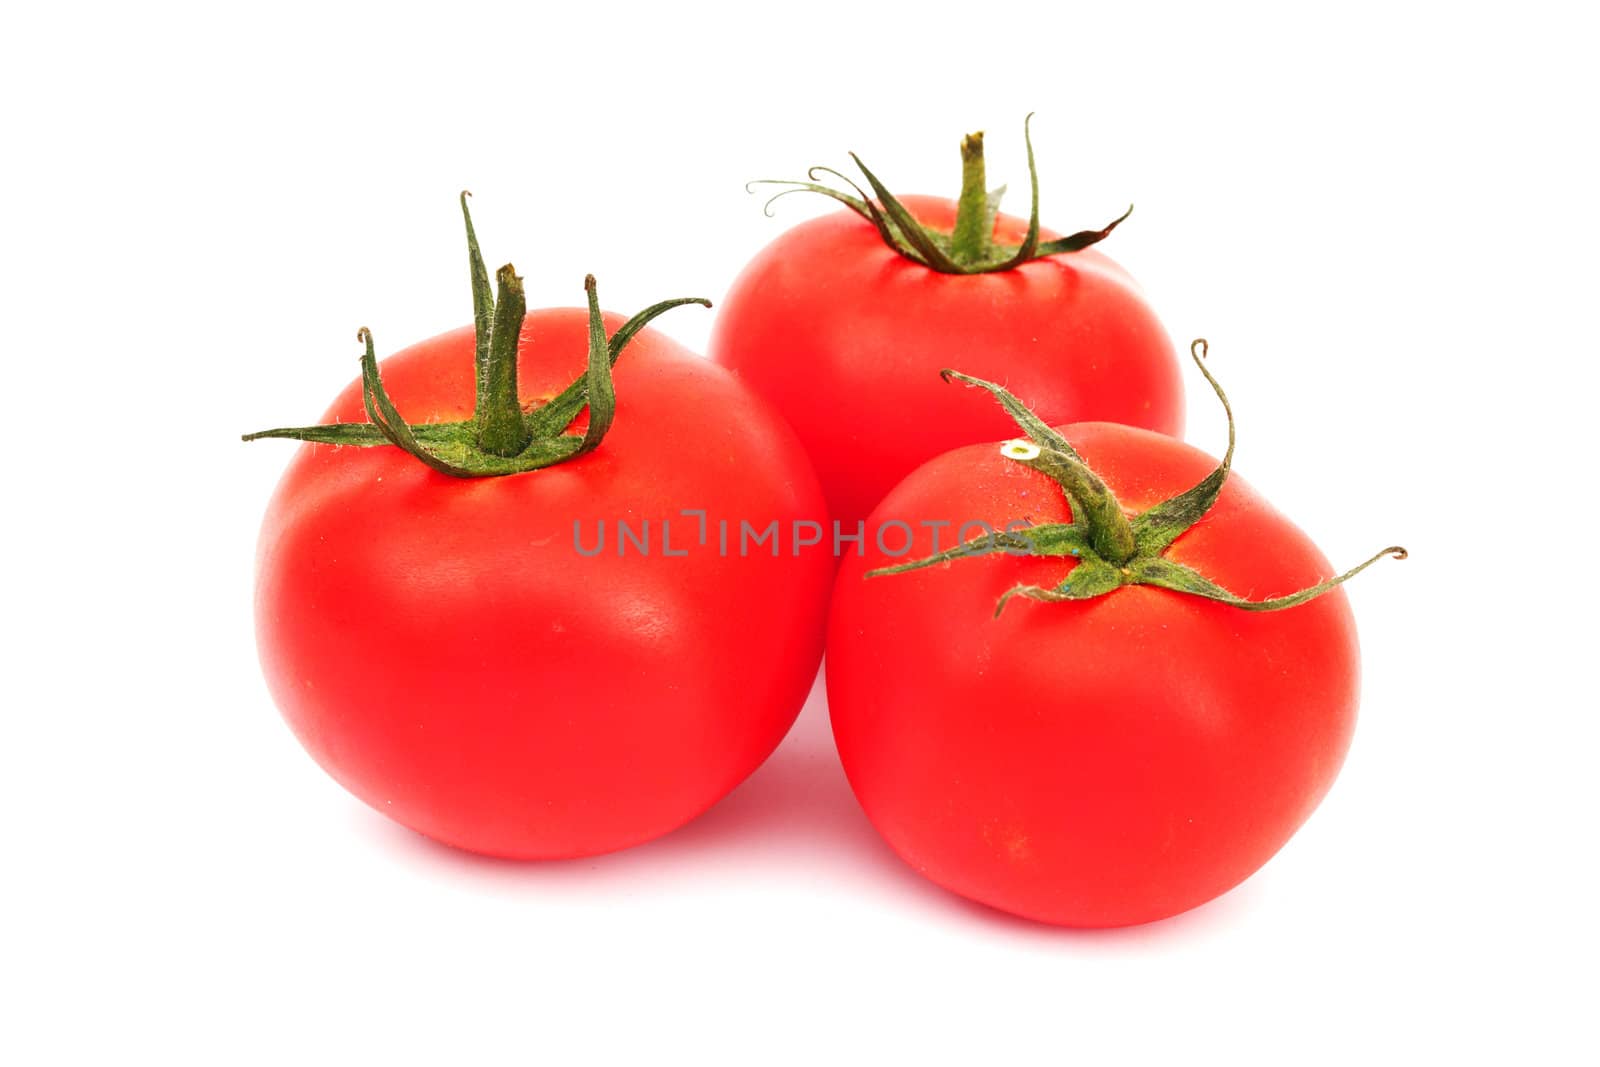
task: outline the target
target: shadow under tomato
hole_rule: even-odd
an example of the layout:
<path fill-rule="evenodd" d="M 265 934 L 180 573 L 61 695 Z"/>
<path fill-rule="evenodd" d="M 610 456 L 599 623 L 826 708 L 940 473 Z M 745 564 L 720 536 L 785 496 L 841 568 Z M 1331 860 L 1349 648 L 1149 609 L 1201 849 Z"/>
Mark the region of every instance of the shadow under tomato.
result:
<path fill-rule="evenodd" d="M 369 831 L 375 828 L 393 848 L 437 862 L 507 880 L 611 882 L 638 879 L 641 869 L 718 867 L 725 861 L 742 869 L 785 870 L 792 867 L 815 871 L 819 862 L 829 864 L 841 878 L 860 871 L 904 871 L 903 866 L 878 837 L 857 804 L 838 761 L 829 724 L 821 671 L 792 729 L 771 758 L 717 804 L 681 828 L 651 842 L 612 853 L 569 860 L 523 862 L 482 856 L 437 843 L 363 808 L 361 814 Z"/>
<path fill-rule="evenodd" d="M 1060 941 L 1083 947 L 1119 948 L 1184 940 L 1210 929 L 1233 926 L 1249 909 L 1259 875 L 1213 901 L 1179 915 L 1139 926 L 1104 929 L 1059 928 L 1018 917 L 950 893 L 914 872 L 879 838 L 857 803 L 835 753 L 821 671 L 795 725 L 771 758 L 731 793 L 698 818 L 655 841 L 609 854 L 570 860 L 524 862 L 477 855 L 434 842 L 364 808 L 359 809 L 368 831 L 381 835 L 386 846 L 425 862 L 509 886 L 632 888 L 671 881 L 782 878 L 815 882 L 822 871 L 831 885 L 848 884 L 867 908 L 879 903 L 963 920 L 1002 935 L 1040 943 Z"/>
<path fill-rule="evenodd" d="M 1129 948 L 1147 945 L 1157 947 L 1205 936 L 1209 931 L 1222 931 L 1246 921 L 1258 893 L 1255 884 L 1259 876 L 1254 877 L 1209 902 L 1173 916 L 1137 925 L 1105 928 L 1078 928 L 1053 926 L 1019 916 L 946 892 L 941 895 L 974 924 L 985 926 L 1001 934 L 1037 942 L 1055 940 L 1068 941 L 1085 948 L 1101 947 L 1122 953 Z"/>

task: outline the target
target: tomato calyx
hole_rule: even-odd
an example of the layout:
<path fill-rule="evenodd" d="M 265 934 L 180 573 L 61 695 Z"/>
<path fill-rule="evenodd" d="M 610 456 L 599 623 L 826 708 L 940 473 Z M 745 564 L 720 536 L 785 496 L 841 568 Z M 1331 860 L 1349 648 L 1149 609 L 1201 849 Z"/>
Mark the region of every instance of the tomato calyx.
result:
<path fill-rule="evenodd" d="M 1003 593 L 996 604 L 996 617 L 1014 596 L 1044 602 L 1089 600 L 1129 585 L 1148 585 L 1220 602 L 1248 611 L 1274 611 L 1295 607 L 1325 594 L 1383 558 L 1407 559 L 1404 547 L 1389 546 L 1347 572 L 1291 594 L 1253 601 L 1227 590 L 1190 567 L 1165 558 L 1166 549 L 1213 507 L 1230 473 L 1236 439 L 1234 417 L 1226 394 L 1204 362 L 1209 347 L 1203 338 L 1192 343 L 1191 356 L 1221 402 L 1228 421 L 1228 446 L 1220 465 L 1196 485 L 1130 518 L 1110 489 L 1066 439 L 1043 422 L 1004 387 L 951 370 L 941 372 L 946 381 L 958 381 L 990 392 L 1027 437 L 1002 443 L 1001 455 L 1046 474 L 1060 486 L 1073 515 L 1073 521 L 1006 529 L 917 560 L 868 571 L 867 578 L 898 574 L 999 550 L 1012 555 L 1073 558 L 1077 565 L 1053 588 L 1020 584 Z"/>
<path fill-rule="evenodd" d="M 1083 231 L 1047 242 L 1040 239 L 1039 186 L 1030 129 L 1032 114 L 1027 115 L 1024 126 L 1031 191 L 1029 227 L 1021 245 L 1004 244 L 993 239 L 994 225 L 1005 186 L 987 191 L 982 131 L 965 136 L 962 141 L 963 178 L 955 225 L 949 234 L 921 225 L 855 153 L 848 153 L 873 193 L 870 197 L 854 179 L 825 165 L 809 168 L 806 181 L 763 179 L 747 184 L 789 186 L 766 201 L 764 211 L 770 216 L 773 201 L 795 192 L 813 192 L 836 200 L 874 225 L 885 244 L 903 257 L 940 273 L 967 274 L 1007 271 L 1035 259 L 1079 251 L 1107 238 L 1132 212 L 1132 207 L 1101 229 Z M 855 196 L 819 182 L 819 174 L 836 178 L 853 189 Z"/>
<path fill-rule="evenodd" d="M 589 330 L 587 371 L 552 399 L 525 411 L 518 393 L 518 351 L 526 304 L 521 280 L 510 263 L 496 271 L 496 291 L 492 289 L 467 205 L 468 191 L 459 196 L 467 234 L 474 309 L 475 351 L 475 405 L 472 419 L 447 423 L 406 424 L 382 383 L 371 331 L 362 326 L 356 337 L 366 346 L 361 359 L 363 404 L 370 422 L 279 428 L 243 435 L 243 441 L 277 438 L 362 447 L 394 445 L 444 474 L 462 478 L 501 476 L 539 469 L 582 456 L 598 447 L 614 420 L 616 402 L 611 370 L 624 348 L 650 321 L 672 308 L 691 303 L 711 307 L 709 299 L 680 298 L 659 302 L 637 313 L 607 339 L 593 275 L 585 277 Z M 589 424 L 582 435 L 564 432 L 585 406 L 589 411 Z"/>

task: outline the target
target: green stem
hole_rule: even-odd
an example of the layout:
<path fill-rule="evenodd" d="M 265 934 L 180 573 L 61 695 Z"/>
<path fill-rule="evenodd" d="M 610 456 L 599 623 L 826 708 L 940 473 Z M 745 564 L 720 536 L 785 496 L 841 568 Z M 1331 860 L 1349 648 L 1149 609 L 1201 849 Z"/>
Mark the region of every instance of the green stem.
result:
<path fill-rule="evenodd" d="M 478 377 L 479 389 L 474 415 L 479 449 L 489 454 L 505 457 L 518 455 L 529 443 L 530 433 L 524 420 L 518 390 L 517 364 L 519 339 L 526 309 L 522 282 L 508 263 L 497 271 L 498 298 L 495 304 L 492 330 L 485 360 Z"/>
<path fill-rule="evenodd" d="M 1089 546 L 1104 560 L 1115 566 L 1121 566 L 1134 556 L 1137 549 L 1133 527 L 1116 497 L 1106 484 L 1081 461 L 1051 449 L 1042 449 L 1037 457 L 1021 461 L 1046 474 L 1059 483 L 1074 509 L 1074 522 L 1087 526 Z"/>
<path fill-rule="evenodd" d="M 958 212 L 951 239 L 951 254 L 958 263 L 965 264 L 980 262 L 987 254 L 991 235 L 988 229 L 992 228 L 992 216 L 988 209 L 989 195 L 987 190 L 983 144 L 983 133 L 979 131 L 965 136 L 961 144 L 962 168 L 962 184 L 958 202 Z"/>

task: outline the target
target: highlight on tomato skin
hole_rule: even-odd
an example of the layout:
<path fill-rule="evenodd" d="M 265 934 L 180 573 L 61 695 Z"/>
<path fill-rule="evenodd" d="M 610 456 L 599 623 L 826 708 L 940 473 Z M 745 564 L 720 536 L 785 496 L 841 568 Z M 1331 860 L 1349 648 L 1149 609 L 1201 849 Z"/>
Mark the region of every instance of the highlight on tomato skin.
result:
<path fill-rule="evenodd" d="M 706 810 L 759 766 L 786 734 L 809 691 L 820 659 L 832 562 L 822 551 L 728 553 L 706 538 L 704 520 L 826 524 L 825 504 L 807 458 L 781 419 L 725 372 L 644 325 L 655 313 L 693 301 L 664 301 L 627 320 L 601 312 L 593 278 L 586 282 L 589 307 L 525 310 L 515 271 L 503 267 L 493 292 L 467 218 L 477 322 L 377 360 L 368 330 L 362 376 L 336 399 L 321 424 L 256 433 L 301 441 L 267 509 L 259 540 L 255 613 L 261 667 L 283 717 L 311 756 L 348 790 L 381 813 L 438 842 L 513 860 L 567 858 L 613 851 L 666 834 Z M 610 530 L 604 551 L 593 551 L 595 530 Z M 619 544 L 624 523 L 636 540 Z"/>
<path fill-rule="evenodd" d="M 961 196 L 949 198 L 892 194 L 881 181 L 847 194 L 820 183 L 826 177 L 840 185 L 844 173 L 815 167 L 808 181 L 772 183 L 776 189 L 830 195 L 844 207 L 782 232 L 746 265 L 719 306 L 707 354 L 775 406 L 794 428 L 816 467 L 834 518 L 851 528 L 918 464 L 960 445 L 998 439 L 1011 430 L 1002 414 L 941 389 L 937 372 L 952 365 L 983 379 L 1004 382 L 1051 424 L 1112 420 L 1180 437 L 1184 427 L 1183 375 L 1173 344 L 1141 289 L 1100 245 L 1124 219 L 1064 237 L 1038 224 L 1037 180 L 1030 219 L 1001 213 L 998 198 L 985 188 L 982 135 L 963 140 Z M 943 249 L 948 257 L 931 266 L 920 249 Z"/>
<path fill-rule="evenodd" d="M 1015 418 L 1027 439 L 960 447 L 921 465 L 885 498 L 867 525 L 910 530 L 910 543 L 887 552 L 876 538 L 841 564 L 833 592 L 825 667 L 833 734 L 851 786 L 875 829 L 910 866 L 956 894 L 1041 923 L 1082 927 L 1132 926 L 1178 914 L 1223 894 L 1268 861 L 1313 812 L 1334 781 L 1351 742 L 1360 692 L 1356 626 L 1342 583 L 1383 558 L 1405 558 L 1396 545 L 1339 575 L 1306 535 L 1232 473 L 1233 430 L 1222 462 L 1164 435 L 1116 424 L 1091 422 L 1052 430 L 997 384 L 952 373 L 951 379 L 988 389 Z M 993 533 L 956 546 L 949 533 L 974 516 L 987 516 Z"/>

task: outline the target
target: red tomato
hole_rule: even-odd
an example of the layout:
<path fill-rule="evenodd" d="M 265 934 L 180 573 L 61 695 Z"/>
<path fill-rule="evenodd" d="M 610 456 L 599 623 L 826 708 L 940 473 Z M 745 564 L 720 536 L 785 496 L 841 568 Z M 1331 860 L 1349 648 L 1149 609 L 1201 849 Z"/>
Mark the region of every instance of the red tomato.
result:
<path fill-rule="evenodd" d="M 865 558 L 847 557 L 836 579 L 826 658 L 828 696 L 838 748 L 850 782 L 871 821 L 903 860 L 940 885 L 993 907 L 1048 923 L 1092 928 L 1140 923 L 1191 909 L 1244 880 L 1282 846 L 1327 793 L 1350 744 L 1358 697 L 1358 638 L 1345 594 L 1339 588 L 1289 610 L 1258 613 L 1160 588 L 1127 585 L 1091 599 L 1042 604 L 1016 596 L 993 618 L 998 598 L 1018 585 L 1056 588 L 1077 565 L 1074 560 L 993 553 L 863 581 L 866 570 L 930 555 L 935 548 L 930 520 L 947 520 L 939 547 L 950 548 L 963 521 L 1065 523 L 1072 513 L 1057 482 L 983 444 L 956 449 L 917 469 L 880 504 L 869 525 L 901 519 L 916 533 L 912 550 L 891 558 L 870 542 Z M 1296 592 L 1332 575 L 1328 562 L 1304 534 L 1234 476 L 1203 520 L 1177 537 L 1165 556 L 1252 600 Z M 1199 450 L 1151 431 L 1097 422 L 1061 431 L 1127 509 L 1139 512 L 1196 484 L 1217 466 Z M 903 531 L 886 526 L 888 551 L 900 552 Z M 948 390 L 973 403 L 969 390 Z"/>
<path fill-rule="evenodd" d="M 498 477 L 458 479 L 436 472 L 396 447 L 301 446 L 270 504 L 261 535 L 256 613 L 261 657 L 270 688 L 290 726 L 313 757 L 354 795 L 412 829 L 463 849 L 513 858 L 573 857 L 618 849 L 665 833 L 698 815 L 754 770 L 783 738 L 806 694 L 819 660 L 831 561 L 821 553 L 771 555 L 718 552 L 716 520 L 826 521 L 825 506 L 804 454 L 778 416 L 720 369 L 647 329 L 632 341 L 616 366 L 616 422 L 597 450 L 544 469 Z M 474 331 L 466 327 L 414 346 L 383 361 L 383 381 L 408 423 L 470 419 L 474 402 Z M 584 310 L 534 310 L 523 321 L 519 363 L 523 398 L 550 397 L 584 372 L 588 329 Z M 335 401 L 325 422 L 366 422 L 358 383 Z M 620 557 L 617 520 L 649 525 L 649 556 L 630 543 Z M 574 523 L 590 551 L 604 521 L 606 551 L 591 557 L 576 550 Z M 699 521 L 682 508 L 706 510 L 710 537 L 701 545 Z"/>
<path fill-rule="evenodd" d="M 943 274 L 911 261 L 885 244 L 871 222 L 844 210 L 795 226 L 767 246 L 740 274 L 719 310 L 708 354 L 782 411 L 811 456 L 835 519 L 852 529 L 894 485 L 919 464 L 958 445 L 1001 438 L 1014 431 L 1002 413 L 942 384 L 938 372 L 949 366 L 1006 385 L 1050 424 L 1103 419 L 1179 435 L 1183 428 L 1183 391 L 1172 343 L 1135 284 L 1122 269 L 1095 248 L 1036 260 L 1003 272 Z M 934 197 L 903 197 L 900 202 L 929 229 L 948 231 L 956 224 L 957 202 Z M 993 229 L 996 242 L 1020 244 L 1029 222 L 1000 214 Z"/>

